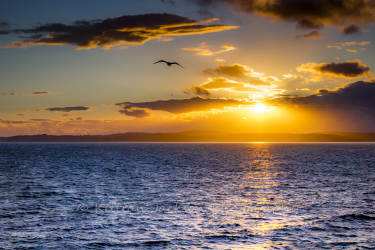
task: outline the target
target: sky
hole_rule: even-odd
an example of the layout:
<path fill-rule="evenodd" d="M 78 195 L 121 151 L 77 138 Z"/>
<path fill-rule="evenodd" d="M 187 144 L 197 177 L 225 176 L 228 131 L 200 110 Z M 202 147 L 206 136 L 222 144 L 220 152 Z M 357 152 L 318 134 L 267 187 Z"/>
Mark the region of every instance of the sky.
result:
<path fill-rule="evenodd" d="M 375 132 L 375 79 L 372 71 L 375 66 L 374 46 L 375 38 L 375 0 L 306 0 L 302 1 L 280 0 L 128 0 L 52 1 L 0 0 L 0 136 L 44 134 L 63 135 L 111 134 L 130 132 L 176 132 L 190 130 L 212 130 L 233 133 L 310 133 L 333 132 Z M 179 63 L 170 66 L 160 60 Z"/>

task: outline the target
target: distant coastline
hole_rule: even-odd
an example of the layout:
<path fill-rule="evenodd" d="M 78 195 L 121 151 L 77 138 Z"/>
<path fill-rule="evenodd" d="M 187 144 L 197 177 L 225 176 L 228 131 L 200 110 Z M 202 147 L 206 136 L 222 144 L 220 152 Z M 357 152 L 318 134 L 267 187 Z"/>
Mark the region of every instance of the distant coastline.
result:
<path fill-rule="evenodd" d="M 33 135 L 22 135 L 7 137 L 0 137 L 0 142 L 375 142 L 375 133 L 361 133 L 341 132 L 319 133 L 296 134 L 288 133 L 228 133 L 212 131 L 183 131 L 185 132 L 169 133 L 151 133 L 133 132 L 105 135 L 49 135 L 45 134 Z"/>

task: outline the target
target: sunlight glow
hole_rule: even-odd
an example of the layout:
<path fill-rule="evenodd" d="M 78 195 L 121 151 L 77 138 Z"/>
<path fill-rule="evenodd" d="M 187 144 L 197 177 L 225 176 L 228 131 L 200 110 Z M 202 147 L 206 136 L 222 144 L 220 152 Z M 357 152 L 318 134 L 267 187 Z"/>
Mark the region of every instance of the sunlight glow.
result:
<path fill-rule="evenodd" d="M 265 105 L 261 103 L 257 103 L 259 104 L 254 105 L 254 108 L 253 106 L 254 111 L 258 113 L 262 113 L 266 111 L 267 111 L 267 109 Z"/>

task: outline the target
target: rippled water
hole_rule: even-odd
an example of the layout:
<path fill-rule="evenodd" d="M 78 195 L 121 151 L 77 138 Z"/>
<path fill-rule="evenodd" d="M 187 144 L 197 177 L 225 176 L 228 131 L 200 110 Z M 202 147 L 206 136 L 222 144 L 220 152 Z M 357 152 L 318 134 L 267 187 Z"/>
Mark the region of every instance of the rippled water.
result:
<path fill-rule="evenodd" d="M 221 249 L 344 249 L 375 248 L 375 144 L 326 143 L 266 144 L 121 143 L 1 143 L 0 147 L 0 248 L 7 249 Z"/>

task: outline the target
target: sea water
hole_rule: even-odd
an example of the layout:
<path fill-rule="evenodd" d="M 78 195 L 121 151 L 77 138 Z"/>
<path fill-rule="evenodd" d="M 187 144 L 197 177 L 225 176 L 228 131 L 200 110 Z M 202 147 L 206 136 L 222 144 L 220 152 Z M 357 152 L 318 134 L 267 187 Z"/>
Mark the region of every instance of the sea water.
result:
<path fill-rule="evenodd" d="M 375 249 L 375 144 L 371 143 L 0 143 L 0 249 L 344 249 Z"/>

